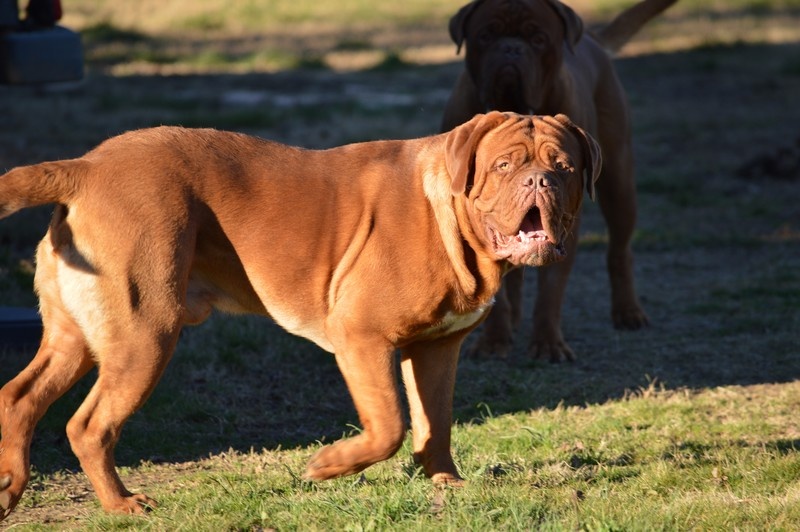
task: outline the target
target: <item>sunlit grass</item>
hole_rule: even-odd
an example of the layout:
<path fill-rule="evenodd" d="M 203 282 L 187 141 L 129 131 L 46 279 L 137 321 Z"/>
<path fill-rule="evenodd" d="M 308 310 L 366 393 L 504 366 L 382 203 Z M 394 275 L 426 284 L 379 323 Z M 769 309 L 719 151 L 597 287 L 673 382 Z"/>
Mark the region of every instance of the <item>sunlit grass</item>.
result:
<path fill-rule="evenodd" d="M 453 446 L 468 485 L 460 489 L 433 488 L 409 462 L 407 445 L 393 460 L 369 469 L 363 476 L 312 485 L 298 480 L 311 449 L 222 453 L 208 458 L 186 472 L 171 471 L 169 466 L 152 467 L 143 477 L 173 476 L 169 488 L 155 486 L 152 491 L 162 506 L 146 520 L 148 526 L 198 530 L 263 528 L 320 530 L 341 529 L 520 530 L 525 529 L 738 529 L 789 527 L 800 519 L 800 490 L 796 487 L 798 433 L 782 424 L 785 414 L 799 406 L 800 389 L 795 383 L 776 394 L 767 389 L 733 387 L 698 393 L 660 391 L 650 386 L 619 402 L 487 417 L 479 423 L 456 427 Z M 137 526 L 143 521 L 95 514 L 86 523 L 87 527 L 111 528 Z"/>

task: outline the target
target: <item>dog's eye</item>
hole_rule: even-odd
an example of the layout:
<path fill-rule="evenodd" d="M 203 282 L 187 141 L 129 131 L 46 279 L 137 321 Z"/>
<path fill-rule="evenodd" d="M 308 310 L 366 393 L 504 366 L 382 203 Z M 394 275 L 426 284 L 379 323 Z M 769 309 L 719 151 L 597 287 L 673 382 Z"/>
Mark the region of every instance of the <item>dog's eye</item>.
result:
<path fill-rule="evenodd" d="M 571 166 L 565 162 L 563 161 L 555 161 L 554 166 L 555 170 L 559 172 L 567 172 L 571 171 Z"/>
<path fill-rule="evenodd" d="M 532 44 L 536 47 L 543 47 L 547 45 L 548 39 L 546 34 L 538 31 L 530 35 L 530 40 Z"/>
<path fill-rule="evenodd" d="M 511 168 L 511 164 L 507 161 L 499 161 L 496 167 L 499 171 L 505 172 L 507 171 Z"/>
<path fill-rule="evenodd" d="M 478 40 L 481 45 L 486 46 L 490 45 L 494 40 L 494 32 L 488 29 L 481 31 L 478 35 Z"/>

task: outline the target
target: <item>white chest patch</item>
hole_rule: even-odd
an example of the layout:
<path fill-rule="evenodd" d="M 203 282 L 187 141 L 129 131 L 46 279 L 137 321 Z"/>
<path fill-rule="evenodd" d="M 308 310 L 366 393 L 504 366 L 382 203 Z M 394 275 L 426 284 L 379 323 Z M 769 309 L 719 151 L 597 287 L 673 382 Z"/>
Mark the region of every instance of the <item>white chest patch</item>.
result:
<path fill-rule="evenodd" d="M 77 323 L 91 348 L 97 349 L 109 340 L 108 313 L 98 281 L 98 275 L 92 272 L 86 272 L 67 263 L 61 258 L 57 258 L 57 274 L 61 300 L 69 313 Z"/>
<path fill-rule="evenodd" d="M 494 298 L 485 305 L 472 312 L 465 314 L 458 314 L 451 312 L 446 313 L 444 317 L 440 323 L 432 327 L 423 333 L 424 335 L 437 337 L 446 335 L 471 327 L 481 319 L 491 308 L 495 301 Z"/>

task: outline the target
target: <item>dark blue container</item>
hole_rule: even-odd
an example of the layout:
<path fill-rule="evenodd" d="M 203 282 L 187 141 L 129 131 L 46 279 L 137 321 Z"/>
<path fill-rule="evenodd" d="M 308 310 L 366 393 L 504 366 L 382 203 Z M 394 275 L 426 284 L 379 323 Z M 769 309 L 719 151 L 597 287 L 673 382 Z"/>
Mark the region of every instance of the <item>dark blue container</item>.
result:
<path fill-rule="evenodd" d="M 42 334 L 42 325 L 40 317 L 38 313 L 35 309 L 14 307 L 0 307 L 0 347 L 9 346 L 36 345 L 40 342 Z"/>
<path fill-rule="evenodd" d="M 59 25 L 47 28 L 24 31 L 0 32 L 0 83 L 13 84 L 48 83 L 80 80 L 83 76 L 83 59 L 82 46 L 79 34 Z"/>

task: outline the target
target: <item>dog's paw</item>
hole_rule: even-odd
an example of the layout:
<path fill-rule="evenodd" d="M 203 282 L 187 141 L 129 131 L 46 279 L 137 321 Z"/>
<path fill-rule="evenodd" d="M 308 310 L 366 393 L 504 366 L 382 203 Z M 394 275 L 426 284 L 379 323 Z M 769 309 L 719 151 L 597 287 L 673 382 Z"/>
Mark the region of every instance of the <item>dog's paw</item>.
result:
<path fill-rule="evenodd" d="M 431 476 L 431 480 L 435 485 L 439 486 L 458 487 L 462 487 L 465 485 L 465 481 L 460 476 L 447 473 L 438 473 Z"/>
<path fill-rule="evenodd" d="M 303 480 L 319 481 L 358 473 L 370 466 L 393 456 L 402 445 L 405 433 L 402 427 L 402 423 L 398 422 L 395 430 L 388 426 L 380 430 L 371 430 L 366 429 L 359 435 L 341 440 L 321 448 L 309 460 Z"/>
<path fill-rule="evenodd" d="M 648 326 L 650 322 L 644 311 L 638 305 L 622 309 L 616 309 L 612 311 L 612 318 L 615 329 L 626 330 L 637 330 Z"/>
<path fill-rule="evenodd" d="M 428 451 L 414 452 L 414 462 L 422 467 L 426 475 L 436 485 L 441 485 L 457 487 L 461 487 L 465 482 L 460 475 L 450 453 L 434 452 Z"/>
<path fill-rule="evenodd" d="M 125 514 L 142 515 L 156 508 L 158 503 L 144 494 L 132 494 L 132 495 L 121 497 L 112 501 L 102 502 L 103 508 L 110 513 Z"/>
<path fill-rule="evenodd" d="M 336 477 L 337 475 L 331 472 L 329 466 L 323 456 L 320 456 L 322 450 L 327 448 L 323 448 L 312 456 L 310 460 L 307 464 L 305 473 L 303 474 L 302 479 L 306 481 L 321 481 Z"/>
<path fill-rule="evenodd" d="M 558 363 L 566 361 L 572 362 L 576 360 L 575 353 L 564 340 L 559 338 L 551 341 L 533 339 L 528 349 L 528 354 L 530 358 L 538 360 L 544 360 L 553 363 Z"/>
<path fill-rule="evenodd" d="M 9 474 L 0 474 L 0 521 L 6 518 L 12 511 L 19 499 L 20 494 L 16 494 L 11 491 L 12 481 L 12 476 Z"/>
<path fill-rule="evenodd" d="M 366 468 L 370 463 L 360 464 L 363 451 L 358 444 L 357 437 L 346 440 L 342 440 L 323 447 L 312 456 L 308 463 L 303 479 L 311 481 L 320 481 L 357 473 Z"/>

